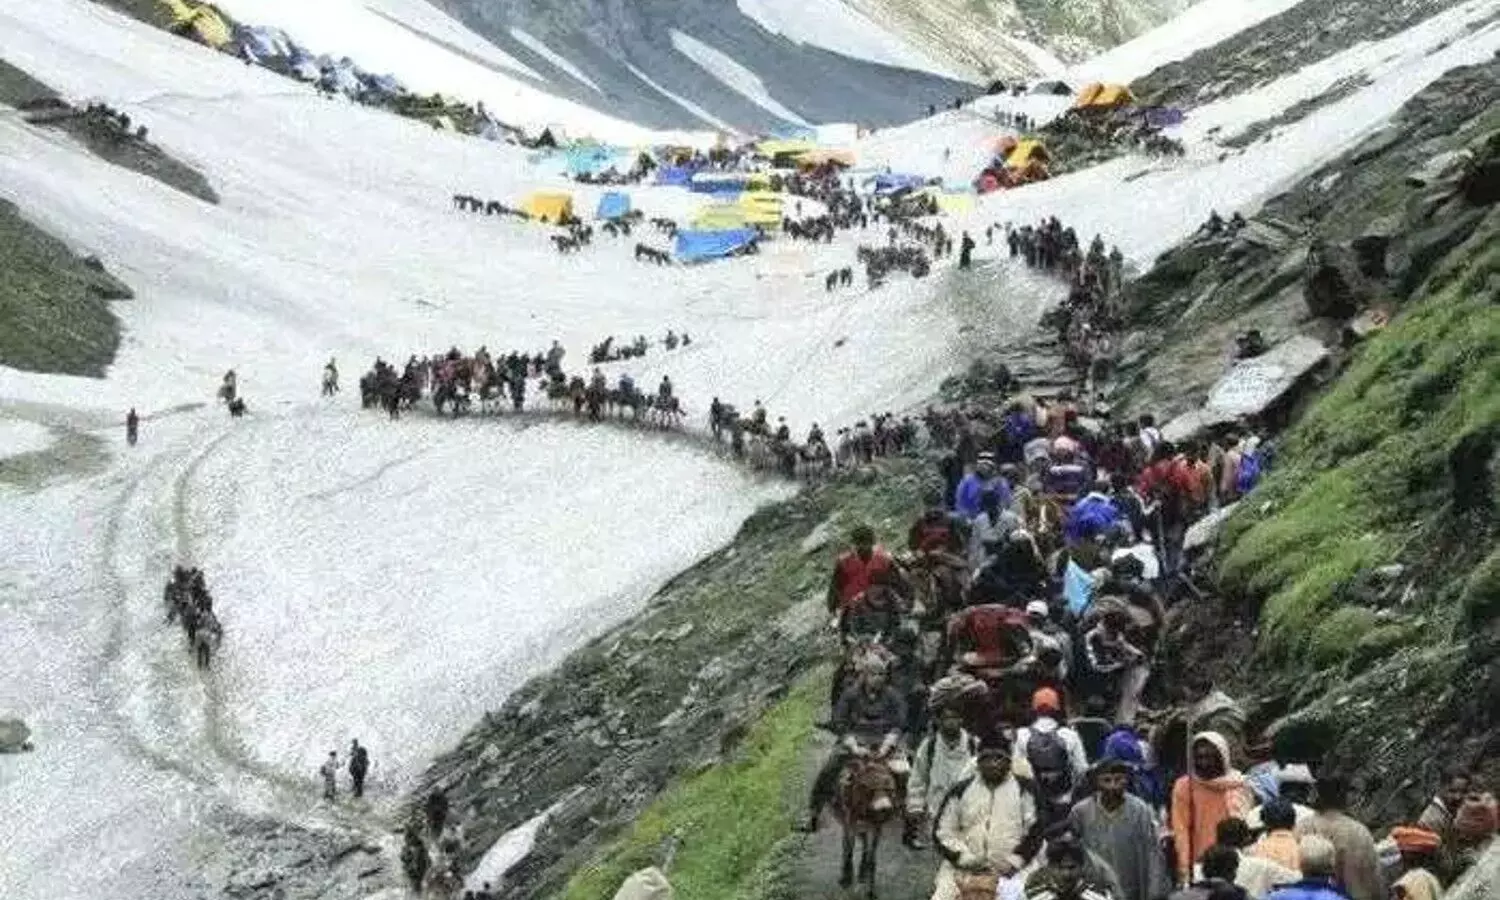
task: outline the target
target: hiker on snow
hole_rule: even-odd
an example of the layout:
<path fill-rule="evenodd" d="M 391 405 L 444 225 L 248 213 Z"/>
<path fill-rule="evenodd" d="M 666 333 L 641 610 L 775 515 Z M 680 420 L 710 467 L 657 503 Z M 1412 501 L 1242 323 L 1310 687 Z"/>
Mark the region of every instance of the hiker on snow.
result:
<path fill-rule="evenodd" d="M 126 432 L 126 438 L 128 446 L 135 446 L 138 439 L 139 416 L 133 406 L 128 412 L 125 420 Z"/>
<path fill-rule="evenodd" d="M 355 798 L 359 798 L 363 796 L 366 777 L 369 769 L 369 762 L 368 751 L 355 739 L 352 743 L 348 768 L 352 783 L 352 793 Z"/>
<path fill-rule="evenodd" d="M 336 751 L 330 751 L 327 759 L 319 770 L 324 786 L 323 797 L 327 800 L 334 800 L 336 796 L 336 779 L 340 767 L 337 756 Z"/>

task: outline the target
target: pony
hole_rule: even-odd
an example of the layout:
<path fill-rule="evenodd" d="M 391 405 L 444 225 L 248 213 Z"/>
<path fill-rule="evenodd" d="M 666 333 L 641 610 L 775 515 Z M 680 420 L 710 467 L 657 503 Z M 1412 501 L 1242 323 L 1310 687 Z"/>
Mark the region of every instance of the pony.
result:
<path fill-rule="evenodd" d="M 898 808 L 899 790 L 896 775 L 886 759 L 866 755 L 854 757 L 845 767 L 834 802 L 834 812 L 842 828 L 842 848 L 840 885 L 846 889 L 855 883 L 854 848 L 857 841 L 860 845 L 859 880 L 865 886 L 865 896 L 871 900 L 876 897 L 876 864 L 881 836 L 885 826 L 894 816 Z"/>

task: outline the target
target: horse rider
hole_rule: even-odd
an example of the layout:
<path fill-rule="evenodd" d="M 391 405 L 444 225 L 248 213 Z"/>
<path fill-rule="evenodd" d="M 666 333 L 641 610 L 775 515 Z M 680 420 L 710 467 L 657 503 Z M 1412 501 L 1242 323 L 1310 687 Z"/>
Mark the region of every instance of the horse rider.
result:
<path fill-rule="evenodd" d="M 324 395 L 330 395 L 338 392 L 339 388 L 338 372 L 335 359 L 332 356 L 324 368 Z"/>
<path fill-rule="evenodd" d="M 669 377 L 664 376 L 659 386 L 658 393 L 659 398 L 664 402 L 669 402 L 673 396 L 673 386 Z"/>
<path fill-rule="evenodd" d="M 596 367 L 592 373 L 591 382 L 591 389 L 598 392 L 602 392 L 607 390 L 607 379 L 601 370 Z"/>
<path fill-rule="evenodd" d="M 823 432 L 817 423 L 814 423 L 809 431 L 806 442 L 809 447 L 821 444 L 826 447 L 826 441 Z"/>
<path fill-rule="evenodd" d="M 845 690 L 834 708 L 831 726 L 839 740 L 829 758 L 814 780 L 809 801 L 809 817 L 802 830 L 816 832 L 821 809 L 833 798 L 844 769 L 852 759 L 866 757 L 889 760 L 893 774 L 902 775 L 909 769 L 904 759 L 896 756 L 907 717 L 906 702 L 889 683 L 885 662 L 867 660 L 860 666 L 857 682 Z"/>
<path fill-rule="evenodd" d="M 757 432 L 764 432 L 767 422 L 767 412 L 759 399 L 755 400 L 751 415 L 750 430 Z"/>
<path fill-rule="evenodd" d="M 237 377 L 234 370 L 230 368 L 223 377 L 220 390 L 220 396 L 227 402 L 232 402 L 235 398 L 237 391 Z"/>
<path fill-rule="evenodd" d="M 636 387 L 632 377 L 627 373 L 620 375 L 618 383 L 618 389 L 622 397 L 633 397 L 636 391 Z"/>

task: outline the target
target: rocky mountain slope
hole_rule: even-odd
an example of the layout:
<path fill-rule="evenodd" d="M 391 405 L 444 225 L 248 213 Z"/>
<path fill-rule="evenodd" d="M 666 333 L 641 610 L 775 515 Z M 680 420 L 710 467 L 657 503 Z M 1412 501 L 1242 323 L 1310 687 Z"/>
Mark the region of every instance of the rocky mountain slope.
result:
<path fill-rule="evenodd" d="M 1001 76 L 1034 75 L 1058 65 L 1051 51 L 1070 58 L 1120 42 L 1185 6 L 1184 0 L 1109 0 L 1103 4 L 1042 0 L 959 2 L 952 0 L 823 0 L 809 5 L 781 0 L 653 0 L 628 4 L 589 0 L 541 3 L 534 0 L 434 0 L 437 6 L 546 78 L 547 88 L 568 98 L 653 127 L 704 127 L 705 117 L 755 131 L 808 122 L 852 121 L 878 126 L 914 119 L 929 104 L 942 105 L 973 90 L 967 83 Z"/>
<path fill-rule="evenodd" d="M 1500 704 L 1500 558 L 1495 554 L 1497 481 L 1493 464 L 1500 419 L 1500 117 L 1492 102 L 1500 88 L 1500 59 L 1452 71 L 1415 97 L 1388 126 L 1268 202 L 1238 232 L 1199 236 L 1162 257 L 1152 271 L 1129 288 L 1132 323 L 1115 387 L 1124 411 L 1190 412 L 1221 375 L 1235 335 L 1258 328 L 1272 345 L 1294 338 L 1325 343 L 1332 357 L 1261 422 L 1291 429 L 1277 441 L 1276 473 L 1231 514 L 1206 573 L 1220 599 L 1183 613 L 1171 665 L 1218 670 L 1258 708 L 1258 722 L 1284 731 L 1289 752 L 1349 768 L 1360 775 L 1365 810 L 1373 822 L 1412 814 L 1434 786 L 1438 748 L 1444 761 L 1494 765 Z M 1197 431 L 1189 416 L 1167 426 L 1181 437 Z"/>

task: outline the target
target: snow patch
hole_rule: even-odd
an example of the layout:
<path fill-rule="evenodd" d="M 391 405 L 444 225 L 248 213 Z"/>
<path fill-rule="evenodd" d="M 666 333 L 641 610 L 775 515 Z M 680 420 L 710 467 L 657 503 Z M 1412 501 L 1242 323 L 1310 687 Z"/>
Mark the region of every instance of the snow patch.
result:
<path fill-rule="evenodd" d="M 1257 24 L 1299 4 L 1303 0 L 1200 0 L 1175 18 L 1133 39 L 1073 67 L 1066 75 L 1080 86 L 1089 81 L 1128 83 L 1164 65 L 1184 59 L 1196 52 L 1225 40 Z"/>
<path fill-rule="evenodd" d="M 772 97 L 762 81 L 755 73 L 726 54 L 681 31 L 673 29 L 671 35 L 673 46 L 733 90 L 774 115 L 799 125 L 809 125 L 807 121 Z"/>
<path fill-rule="evenodd" d="M 882 27 L 865 15 L 839 0 L 736 0 L 739 11 L 759 24 L 765 30 L 795 43 L 813 46 L 853 58 L 938 75 L 945 78 L 964 79 L 952 67 L 933 59 Z"/>
<path fill-rule="evenodd" d="M 561 804 L 552 807 L 504 834 L 491 846 L 465 880 L 465 889 L 478 892 L 487 884 L 497 888 L 503 881 L 505 874 L 528 856 L 534 848 L 538 833 Z"/>
<path fill-rule="evenodd" d="M 735 129 L 700 106 L 678 95 L 649 77 L 646 73 L 635 66 L 627 63 L 626 68 L 644 83 L 704 122 L 722 131 L 734 133 Z"/>
<path fill-rule="evenodd" d="M 55 439 L 51 431 L 44 426 L 27 421 L 0 419 L 0 458 L 12 457 L 44 450 L 51 446 Z"/>
<path fill-rule="evenodd" d="M 541 56 L 554 66 L 597 92 L 602 92 L 601 87 L 571 62 L 545 45 L 541 40 L 518 28 L 510 28 L 510 35 L 524 46 Z"/>

